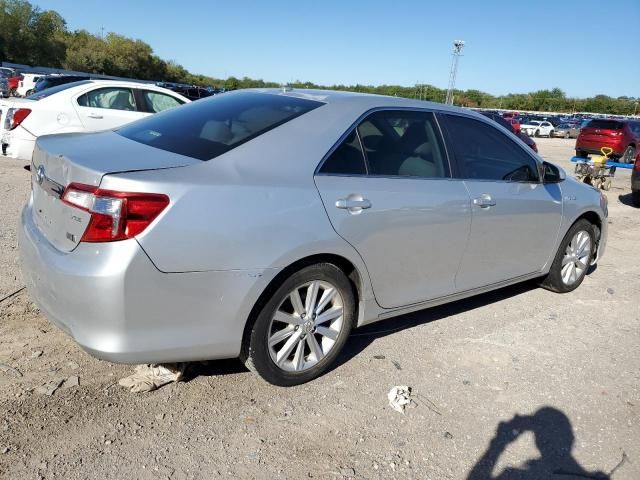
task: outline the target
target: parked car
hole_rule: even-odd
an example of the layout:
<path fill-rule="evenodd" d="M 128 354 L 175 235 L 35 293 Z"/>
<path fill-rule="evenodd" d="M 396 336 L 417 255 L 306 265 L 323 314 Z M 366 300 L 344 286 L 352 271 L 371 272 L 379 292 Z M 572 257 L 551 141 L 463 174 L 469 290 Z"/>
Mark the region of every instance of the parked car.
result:
<path fill-rule="evenodd" d="M 537 153 L 538 151 L 536 143 L 529 136 L 522 133 L 519 128 L 517 131 L 514 124 L 509 122 L 508 119 L 504 118 L 497 114 L 493 113 L 482 112 L 481 114 L 495 121 L 509 131 L 513 132 L 520 139 Z"/>
<path fill-rule="evenodd" d="M 22 74 L 16 73 L 15 74 L 7 79 L 8 83 L 9 93 L 10 96 L 17 96 L 17 90 L 20 82 L 23 78 Z"/>
<path fill-rule="evenodd" d="M 521 125 L 521 130 L 528 135 L 538 137 L 542 136 L 546 136 L 551 137 L 552 133 L 554 129 L 553 125 L 547 121 L 534 120 L 530 120 L 526 123 Z"/>
<path fill-rule="evenodd" d="M 202 98 L 206 98 L 213 95 L 218 93 L 222 93 L 222 91 L 214 89 L 188 85 L 170 83 L 166 83 L 158 83 L 157 85 L 162 87 L 167 88 L 180 94 L 192 101 L 198 100 Z"/>
<path fill-rule="evenodd" d="M 43 136 L 37 142 L 32 163 L 32 195 L 23 211 L 19 231 L 20 254 L 26 285 L 42 311 L 90 353 L 106 360 L 129 363 L 168 362 L 240 357 L 250 369 L 276 385 L 296 385 L 317 377 L 334 364 L 352 328 L 538 277 L 545 288 L 564 293 L 578 288 L 588 269 L 604 252 L 607 235 L 607 202 L 602 192 L 566 176 L 560 168 L 546 162 L 493 121 L 466 109 L 402 98 L 308 90 L 259 89 L 229 92 L 166 111 L 115 130 L 92 134 Z"/>
<path fill-rule="evenodd" d="M 634 167 L 632 171 L 631 178 L 632 201 L 635 207 L 640 207 L 640 152 L 638 152 L 635 160 Z"/>
<path fill-rule="evenodd" d="M 8 98 L 9 96 L 9 90 L 8 79 L 0 74 L 0 95 L 4 98 Z"/>
<path fill-rule="evenodd" d="M 32 90 L 31 94 L 39 92 L 50 88 L 68 83 L 71 83 L 84 80 L 88 80 L 91 78 L 87 76 L 71 75 L 52 74 L 44 76 L 40 76 L 36 82 Z"/>
<path fill-rule="evenodd" d="M 42 75 L 29 73 L 22 74 L 23 78 L 19 83 L 17 90 L 17 95 L 24 97 L 28 96 L 32 94 L 36 84 L 39 79 Z"/>
<path fill-rule="evenodd" d="M 90 132 L 115 128 L 138 119 L 190 101 L 175 92 L 159 87 L 132 82 L 101 80 L 84 80 L 82 81 L 62 84 L 36 93 L 25 99 L 16 98 L 0 119 L 0 124 L 4 128 L 2 142 L 7 156 L 26 161 L 31 160 L 36 139 L 42 135 L 75 132 Z"/>
<path fill-rule="evenodd" d="M 607 147 L 613 150 L 611 157 L 619 159 L 623 163 L 632 163 L 636 156 L 637 146 L 640 145 L 640 121 L 634 121 L 603 119 L 593 119 L 582 129 L 577 139 L 575 147 L 577 157 L 585 158 L 590 154 L 600 154 L 603 147 Z"/>
<path fill-rule="evenodd" d="M 569 138 L 577 138 L 580 132 L 580 127 L 576 124 L 571 124 L 566 123 L 558 125 L 552 132 L 551 135 L 553 137 L 560 137 L 568 139 Z"/>

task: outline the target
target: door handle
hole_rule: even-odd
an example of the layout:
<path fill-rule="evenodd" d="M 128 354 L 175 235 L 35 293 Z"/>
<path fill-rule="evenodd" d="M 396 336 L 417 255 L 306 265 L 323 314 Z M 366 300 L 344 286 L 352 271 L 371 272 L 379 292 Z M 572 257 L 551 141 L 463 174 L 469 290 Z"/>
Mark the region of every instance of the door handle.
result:
<path fill-rule="evenodd" d="M 360 195 L 351 194 L 346 198 L 338 199 L 335 204 L 336 208 L 349 210 L 348 211 L 353 214 L 357 214 L 366 209 L 371 208 L 372 204 L 369 200 L 364 198 Z"/>
<path fill-rule="evenodd" d="M 483 194 L 478 197 L 473 199 L 473 204 L 482 208 L 486 208 L 497 205 L 496 204 L 496 203 L 491 196 L 492 195 L 487 194 Z"/>
<path fill-rule="evenodd" d="M 94 119 L 102 119 L 103 117 L 102 115 L 93 113 L 88 114 L 88 117 Z"/>

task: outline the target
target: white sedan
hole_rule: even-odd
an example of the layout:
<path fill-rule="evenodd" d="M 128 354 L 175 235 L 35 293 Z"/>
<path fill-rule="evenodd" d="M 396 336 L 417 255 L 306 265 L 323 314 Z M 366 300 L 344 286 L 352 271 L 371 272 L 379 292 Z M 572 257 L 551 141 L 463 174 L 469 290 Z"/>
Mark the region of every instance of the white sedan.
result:
<path fill-rule="evenodd" d="M 521 131 L 529 136 L 533 136 L 537 137 L 542 136 L 546 136 L 551 137 L 554 130 L 553 126 L 550 122 L 546 121 L 534 121 L 529 121 L 521 125 Z"/>
<path fill-rule="evenodd" d="M 149 115 L 189 102 L 187 98 L 167 89 L 148 84 L 134 82 L 103 80 L 84 80 L 49 88 L 24 99 L 12 99 L 0 105 L 0 118 L 2 149 L 7 156 L 21 160 L 30 161 L 32 156 L 36 139 L 42 135 L 79 132 L 91 132 L 112 129 Z"/>

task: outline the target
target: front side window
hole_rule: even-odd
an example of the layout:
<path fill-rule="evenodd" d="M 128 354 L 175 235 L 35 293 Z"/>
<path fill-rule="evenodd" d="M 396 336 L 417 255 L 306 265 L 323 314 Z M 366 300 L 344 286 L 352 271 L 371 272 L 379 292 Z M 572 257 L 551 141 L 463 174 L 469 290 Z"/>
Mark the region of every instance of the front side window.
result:
<path fill-rule="evenodd" d="M 281 125 L 323 105 L 322 102 L 285 95 L 269 94 L 242 91 L 210 97 L 187 104 L 183 108 L 169 110 L 150 116 L 119 129 L 117 133 L 134 141 L 160 149 L 202 160 L 210 160 Z"/>
<path fill-rule="evenodd" d="M 81 106 L 87 107 L 131 111 L 136 111 L 136 106 L 132 90 L 128 88 L 118 87 L 106 87 L 93 90 L 84 94 L 78 98 L 77 103 Z"/>
<path fill-rule="evenodd" d="M 366 174 L 366 170 L 365 161 L 361 145 L 355 130 L 355 128 L 341 143 L 324 162 L 319 173 L 330 174 L 355 175 L 362 175 Z"/>
<path fill-rule="evenodd" d="M 537 182 L 539 178 L 537 163 L 525 150 L 510 139 L 506 134 L 484 122 L 467 117 L 448 114 L 444 116 L 447 133 L 447 141 L 455 155 L 460 172 L 461 178 L 482 180 L 527 182 Z"/>
<path fill-rule="evenodd" d="M 143 90 L 143 96 L 146 102 L 149 109 L 153 113 L 158 113 L 165 110 L 178 106 L 182 104 L 178 99 L 169 95 L 158 92 L 146 90 Z"/>
<path fill-rule="evenodd" d="M 426 112 L 404 111 L 379 111 L 370 115 L 357 127 L 364 149 L 370 175 L 395 176 L 403 176 L 435 178 L 448 176 L 448 165 L 440 135 L 433 114 Z"/>

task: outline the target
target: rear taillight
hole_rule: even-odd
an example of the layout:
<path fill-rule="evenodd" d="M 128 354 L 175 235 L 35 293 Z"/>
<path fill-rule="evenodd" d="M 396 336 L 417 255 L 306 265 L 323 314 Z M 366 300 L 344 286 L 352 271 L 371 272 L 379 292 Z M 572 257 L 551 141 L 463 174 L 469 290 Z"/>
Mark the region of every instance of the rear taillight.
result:
<path fill-rule="evenodd" d="M 31 112 L 31 109 L 23 108 L 10 108 L 7 112 L 4 126 L 6 130 L 13 130 L 23 122 L 28 116 Z"/>
<path fill-rule="evenodd" d="M 153 221 L 170 203 L 168 196 L 162 194 L 121 192 L 106 190 L 83 184 L 72 183 L 67 186 L 62 197 L 64 203 L 90 213 L 91 219 L 80 241 L 87 242 L 105 242 L 122 240 L 131 238 L 143 232 Z"/>

